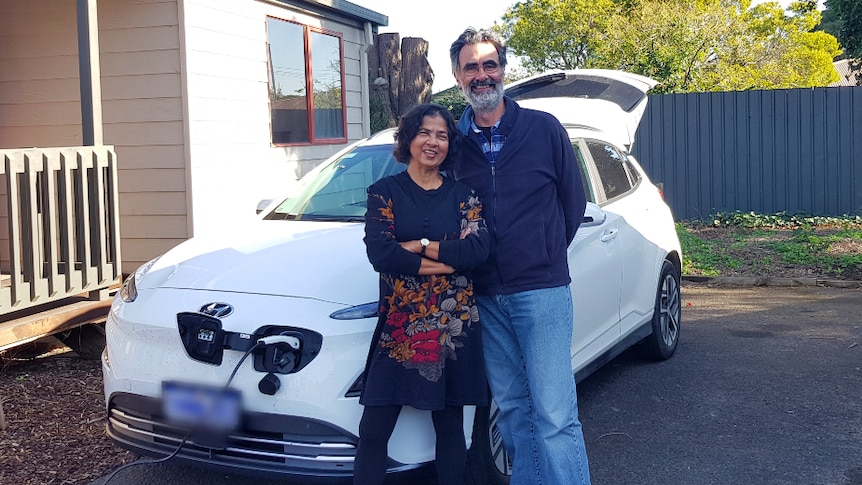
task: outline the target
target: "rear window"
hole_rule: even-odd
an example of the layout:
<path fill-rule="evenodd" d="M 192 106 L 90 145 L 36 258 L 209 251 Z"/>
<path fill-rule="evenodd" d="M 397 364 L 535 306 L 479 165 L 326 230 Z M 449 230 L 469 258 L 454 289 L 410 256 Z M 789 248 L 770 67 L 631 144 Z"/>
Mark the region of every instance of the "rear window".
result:
<path fill-rule="evenodd" d="M 587 145 L 596 167 L 605 196 L 608 201 L 629 192 L 639 181 L 639 174 L 622 154 L 614 147 L 603 142 L 587 140 Z"/>

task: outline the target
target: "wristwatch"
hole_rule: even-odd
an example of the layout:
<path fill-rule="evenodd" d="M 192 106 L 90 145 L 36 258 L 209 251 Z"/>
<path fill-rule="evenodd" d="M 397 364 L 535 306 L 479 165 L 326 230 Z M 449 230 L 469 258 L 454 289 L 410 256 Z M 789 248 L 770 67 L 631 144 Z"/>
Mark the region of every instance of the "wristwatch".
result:
<path fill-rule="evenodd" d="M 427 238 L 421 238 L 420 241 L 421 248 L 421 252 L 420 254 L 424 256 L 425 255 L 426 249 L 429 245 L 431 241 Z"/>

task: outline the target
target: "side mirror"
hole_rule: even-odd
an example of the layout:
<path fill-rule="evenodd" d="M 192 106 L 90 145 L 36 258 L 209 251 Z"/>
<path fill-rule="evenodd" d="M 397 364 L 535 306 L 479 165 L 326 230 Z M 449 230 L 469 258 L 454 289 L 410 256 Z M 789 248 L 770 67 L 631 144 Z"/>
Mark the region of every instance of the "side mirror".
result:
<path fill-rule="evenodd" d="M 583 227 L 598 226 L 604 223 L 606 219 L 606 213 L 596 204 L 588 202 L 586 208 L 583 220 L 581 226 Z"/>
<path fill-rule="evenodd" d="M 256 209 L 256 214 L 259 214 L 265 209 L 272 203 L 273 199 L 263 199 L 258 202 Z"/>

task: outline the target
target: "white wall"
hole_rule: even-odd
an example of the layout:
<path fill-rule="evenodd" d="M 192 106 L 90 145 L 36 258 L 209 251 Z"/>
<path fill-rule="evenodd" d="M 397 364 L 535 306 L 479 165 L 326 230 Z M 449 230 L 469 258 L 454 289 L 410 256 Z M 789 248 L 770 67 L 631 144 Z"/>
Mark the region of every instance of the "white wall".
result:
<path fill-rule="evenodd" d="M 360 71 L 360 56 L 363 33 L 359 28 L 330 21 L 271 2 L 252 0 L 185 0 L 181 15 L 183 24 L 187 105 L 189 124 L 189 185 L 193 210 L 192 233 L 198 235 L 217 233 L 230 227 L 230 220 L 253 217 L 259 200 L 283 194 L 293 186 L 299 174 L 342 148 L 342 144 L 293 147 L 275 147 L 271 145 L 266 39 L 266 20 L 269 16 L 343 33 L 347 135 L 350 141 L 363 138 Z"/>

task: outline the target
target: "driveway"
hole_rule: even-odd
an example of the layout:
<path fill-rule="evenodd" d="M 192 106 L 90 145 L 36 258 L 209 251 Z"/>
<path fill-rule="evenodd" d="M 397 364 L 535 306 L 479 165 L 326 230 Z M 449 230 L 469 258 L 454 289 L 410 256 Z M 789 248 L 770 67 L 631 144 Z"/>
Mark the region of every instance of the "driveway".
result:
<path fill-rule="evenodd" d="M 579 403 L 594 484 L 726 485 L 862 485 L 862 290 L 818 287 L 714 287 L 686 282 L 683 286 L 683 326 L 680 345 L 674 357 L 661 363 L 644 362 L 632 350 L 622 355 L 579 384 Z M 199 484 L 217 485 L 236 484 L 275 485 L 279 482 L 162 465 L 143 465 L 122 471 L 110 484 L 136 485 Z M 436 483 L 430 476 L 412 480 L 411 485 L 430 485 Z M 91 484 L 103 485 L 104 477 Z"/>
<path fill-rule="evenodd" d="M 716 288 L 689 284 L 683 286 L 683 331 L 676 355 L 663 363 L 647 364 L 628 353 L 615 360 L 584 381 L 579 388 L 583 425 L 596 484 L 801 484 L 838 485 L 862 484 L 862 291 L 819 287 L 795 288 Z"/>

